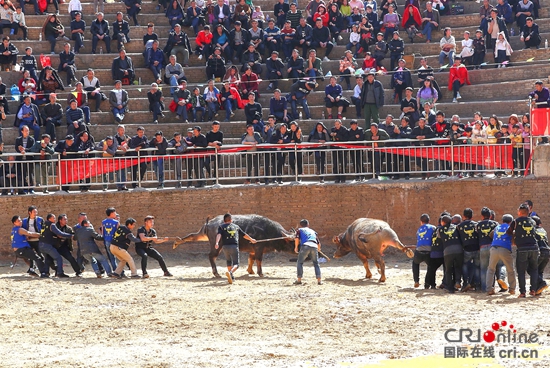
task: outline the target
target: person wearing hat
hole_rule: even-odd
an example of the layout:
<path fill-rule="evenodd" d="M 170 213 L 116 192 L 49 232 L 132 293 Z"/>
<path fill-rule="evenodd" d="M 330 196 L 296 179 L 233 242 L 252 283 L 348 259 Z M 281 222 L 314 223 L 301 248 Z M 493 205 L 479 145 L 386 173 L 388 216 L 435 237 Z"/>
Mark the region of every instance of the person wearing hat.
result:
<path fill-rule="evenodd" d="M 206 69 L 206 75 L 208 79 L 217 79 L 221 80 L 225 73 L 226 62 L 222 55 L 222 49 L 219 47 L 215 47 L 214 52 L 207 58 Z"/>
<path fill-rule="evenodd" d="M 283 79 L 283 73 L 285 66 L 283 62 L 279 57 L 279 53 L 277 51 L 273 51 L 270 58 L 267 59 L 266 63 L 267 75 L 270 82 L 267 89 L 270 90 L 277 89 L 278 85 L 278 79 Z"/>
<path fill-rule="evenodd" d="M 74 144 L 75 141 L 73 135 L 67 135 L 64 140 L 60 140 L 57 144 L 54 149 L 55 152 L 60 154 L 60 159 L 63 160 L 76 158 L 76 156 L 70 154 L 76 152 L 77 152 L 78 148 L 76 144 Z M 71 186 L 67 185 L 62 186 L 62 190 L 68 193 Z M 69 184 L 71 183 L 66 183 Z"/>
<path fill-rule="evenodd" d="M 233 28 L 229 34 L 230 41 L 231 59 L 239 61 L 240 59 L 240 55 L 242 55 L 251 41 L 250 34 L 246 28 L 243 28 L 240 21 L 236 21 Z"/>
<path fill-rule="evenodd" d="M 389 42 L 387 47 L 390 52 L 390 70 L 394 71 L 399 60 L 401 60 L 403 56 L 404 52 L 404 42 L 399 35 L 399 31 L 394 31 L 392 38 Z"/>
<path fill-rule="evenodd" d="M 305 18 L 301 18 L 299 21 L 299 25 L 296 28 L 296 35 L 295 44 L 296 48 L 301 47 L 302 49 L 302 56 L 304 59 L 307 57 L 307 53 L 310 47 L 312 40 L 313 32 L 313 28 L 307 23 Z"/>
<path fill-rule="evenodd" d="M 290 89 L 290 98 L 292 110 L 292 114 L 294 119 L 298 119 L 299 115 L 297 111 L 297 103 L 301 104 L 306 119 L 311 119 L 311 115 L 309 109 L 307 101 L 307 95 L 318 86 L 314 81 L 299 80 L 292 85 Z"/>
<path fill-rule="evenodd" d="M 315 26 L 312 32 L 312 41 L 311 45 L 312 49 L 319 48 L 326 49 L 325 54 L 323 61 L 330 61 L 329 56 L 334 46 L 334 45 L 331 41 L 331 35 L 328 27 L 324 26 L 321 18 L 317 18 L 315 22 Z"/>
<path fill-rule="evenodd" d="M 156 230 L 153 228 L 155 217 L 150 215 L 145 217 L 143 226 L 138 229 L 137 236 L 141 241 L 135 243 L 136 252 L 141 258 L 142 278 L 149 278 L 147 271 L 148 256 L 157 260 L 165 276 L 169 277 L 173 275 L 168 270 L 163 257 L 157 250 L 153 248 L 153 244 L 158 244 L 163 243 L 169 240 L 169 238 L 158 238 Z"/>
<path fill-rule="evenodd" d="M 448 90 L 453 91 L 453 102 L 456 103 L 458 99 L 461 99 L 461 96 L 459 92 L 460 88 L 466 84 L 469 85 L 471 84 L 468 71 L 465 65 L 461 63 L 461 59 L 457 56 L 454 60 L 454 64 L 450 67 L 449 74 Z"/>
<path fill-rule="evenodd" d="M 242 54 L 241 60 L 242 64 L 241 71 L 243 74 L 246 70 L 249 66 L 255 74 L 260 75 L 262 71 L 262 67 L 261 65 L 262 59 L 260 54 L 261 53 L 257 51 L 253 42 L 248 45 L 248 49 Z"/>
<path fill-rule="evenodd" d="M 365 121 L 367 128 L 370 127 L 371 120 L 376 123 L 380 120 L 378 110 L 384 106 L 384 88 L 381 82 L 375 79 L 375 73 L 371 69 L 367 74 L 362 87 L 360 97 L 361 105 L 363 110 Z"/>

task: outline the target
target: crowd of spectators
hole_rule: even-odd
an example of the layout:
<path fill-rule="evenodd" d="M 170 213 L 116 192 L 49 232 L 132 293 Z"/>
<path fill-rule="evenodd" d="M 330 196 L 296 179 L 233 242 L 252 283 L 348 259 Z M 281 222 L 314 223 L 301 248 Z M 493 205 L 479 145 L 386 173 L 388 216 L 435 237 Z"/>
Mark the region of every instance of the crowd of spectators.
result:
<path fill-rule="evenodd" d="M 157 10 L 163 8 L 171 29 L 166 42 L 160 39 L 152 22 L 143 38 L 143 56 L 155 80 L 147 94 L 153 124 L 158 122 L 169 108 L 177 122 L 213 121 L 222 113 L 229 122 L 239 108 L 244 110 L 246 123 L 265 142 L 271 143 L 273 138 L 264 134 L 273 116 L 279 132 L 282 125 L 290 132 L 299 125 L 295 120 L 311 118 L 307 95 L 327 79 L 324 98 L 327 119 L 343 120 L 347 108 L 354 104 L 356 118 L 364 119 L 367 131 L 382 125 L 378 111 L 384 104 L 384 87 L 393 89 L 393 103 L 400 105 L 402 114 L 398 125 L 406 123 L 413 131 L 423 122 L 438 137 L 455 138 L 474 143 L 503 143 L 510 139 L 523 148 L 530 126 L 521 122 L 508 125 L 484 120 L 479 115 L 470 123 L 446 122 L 443 129 L 436 120 L 445 115 L 435 105 L 445 98 L 435 79 L 435 73 L 449 70 L 448 90 L 452 91 L 454 103 L 461 99 L 460 88 L 470 83 L 468 71 L 485 66 L 485 53 L 492 49 L 496 68 L 506 68 L 513 51 L 508 40 L 514 33 L 514 22 L 525 48 L 539 47 L 541 40 L 535 20 L 538 16 L 539 1 L 522 0 L 514 4 L 501 0 L 494 7 L 484 0 L 480 8 L 480 24 L 478 29 L 465 32 L 459 53 L 451 28 L 443 27 L 451 5 L 445 1 L 426 2 L 423 10 L 417 1 L 411 1 L 401 10 L 394 0 L 329 2 L 313 0 L 302 10 L 296 4 L 278 0 L 273 9 L 273 17 L 265 16 L 260 7 L 247 0 L 235 2 L 194 0 L 182 5 L 176 0 L 170 2 L 160 1 Z M 65 40 L 57 68 L 49 65 L 40 70 L 30 45 L 18 63 L 19 51 L 9 38 L 21 29 L 26 40 L 25 5 L 35 5 L 35 14 L 42 14 L 49 5 L 30 0 L 17 7 L 6 1 L 0 13 L 0 29 L 10 28 L 10 36 L 4 36 L 0 48 L 1 69 L 21 72 L 23 76 L 18 84 L 22 102 L 15 114 L 15 125 L 22 129 L 27 126 L 37 142 L 42 141 L 41 125 L 53 144 L 58 144 L 55 127 L 67 124 L 67 135 L 77 140 L 81 134 L 88 135 L 93 112 L 99 112 L 102 101 L 107 100 L 115 120 L 121 124 L 128 115 L 129 94 L 126 86 L 140 83 L 132 58 L 126 54 L 124 45 L 131 42 L 129 20 L 137 26 L 141 6 L 138 0 L 125 0 L 126 15 L 118 11 L 112 24 L 103 17 L 103 1 L 94 1 L 96 15 L 89 28 L 83 18 L 80 0 L 71 0 L 68 9 L 71 18 L 70 27 L 65 28 L 59 19 L 58 3 L 52 0 L 57 12 L 47 15 L 41 32 L 54 54 L 57 41 Z M 75 56 L 84 48 L 84 39 L 91 36 L 93 53 L 111 53 L 111 40 L 116 42 L 118 54 L 112 62 L 111 81 L 99 81 L 92 68 L 78 81 L 75 76 L 77 68 Z M 423 57 L 419 69 L 412 72 L 404 58 L 405 44 L 401 36 L 406 35 L 412 43 L 420 39 L 432 43 L 432 33 L 440 29 L 444 31 L 440 41 L 439 64 L 435 71 Z M 185 70 L 193 53 L 204 63 L 208 81 L 206 87 L 187 86 Z M 346 44 L 346 51 L 340 59 L 337 70 L 323 65 L 329 62 L 332 50 L 337 43 Z M 537 89 L 531 94 L 536 107 L 546 107 L 549 98 L 547 89 L 537 82 Z M 269 82 L 267 90 L 273 93 L 267 108 L 259 102 L 261 79 Z M 375 76 L 387 73 L 381 62 L 388 57 L 391 74 L 390 86 L 384 86 Z M 0 108 L 3 117 L 11 112 L 3 93 Z M 279 79 L 292 79 L 290 89 L 279 90 Z M 61 107 L 57 95 L 63 91 L 68 95 L 66 108 Z M 170 103 L 166 103 L 160 84 L 169 85 Z M 196 39 L 192 43 L 182 26 L 193 30 Z M 101 84 L 115 86 L 111 91 L 103 91 Z M 518 152 L 515 159 L 524 163 L 525 157 Z M 353 90 L 353 96 L 344 96 L 344 90 Z M 501 131 L 513 138 L 496 137 Z M 387 138 L 398 138 L 392 129 Z M 343 41 L 344 33 L 349 33 L 349 42 Z M 66 73 L 66 84 L 59 76 Z M 95 110 L 91 108 L 91 100 L 95 100 Z M 7 87 L 0 83 L 0 93 Z"/>

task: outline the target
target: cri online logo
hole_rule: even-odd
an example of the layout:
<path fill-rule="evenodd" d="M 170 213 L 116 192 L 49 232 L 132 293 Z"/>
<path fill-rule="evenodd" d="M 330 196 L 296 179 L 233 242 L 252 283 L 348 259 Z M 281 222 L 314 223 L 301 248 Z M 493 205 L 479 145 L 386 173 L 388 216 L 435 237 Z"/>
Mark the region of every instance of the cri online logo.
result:
<path fill-rule="evenodd" d="M 490 343 L 492 343 L 496 338 L 495 332 L 492 331 L 500 331 L 505 333 L 503 328 L 501 331 L 501 327 L 505 327 L 508 326 L 509 328 L 509 332 L 513 330 L 514 335 L 516 331 L 516 330 L 512 324 L 508 325 L 507 321 L 503 321 L 499 323 L 497 322 L 496 322 L 491 325 L 492 329 L 493 330 L 488 330 L 483 334 L 483 338 L 485 342 Z M 514 336 L 514 340 L 515 340 L 515 336 Z"/>
<path fill-rule="evenodd" d="M 506 321 L 501 321 L 500 323 L 496 322 L 492 324 L 490 330 L 486 330 L 483 334 L 481 329 L 473 330 L 469 328 L 451 329 L 446 330 L 444 336 L 447 342 L 453 342 L 464 343 L 468 342 L 473 343 L 480 343 L 482 340 L 489 344 L 494 342 L 507 344 L 518 343 L 537 343 L 539 336 L 535 333 L 521 333 L 517 334 L 517 330 L 513 324 L 510 324 Z"/>

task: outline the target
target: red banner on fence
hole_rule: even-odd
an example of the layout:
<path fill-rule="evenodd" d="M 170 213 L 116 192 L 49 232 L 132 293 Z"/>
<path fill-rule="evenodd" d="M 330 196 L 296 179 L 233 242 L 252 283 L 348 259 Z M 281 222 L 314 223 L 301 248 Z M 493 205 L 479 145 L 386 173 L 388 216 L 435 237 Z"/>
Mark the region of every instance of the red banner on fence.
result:
<path fill-rule="evenodd" d="M 400 148 L 375 148 L 380 152 L 412 157 L 430 159 L 475 165 L 491 169 L 513 169 L 512 149 L 511 145 L 480 145 L 428 146 L 423 147 L 411 146 Z M 215 154 L 213 149 L 180 155 L 150 156 L 139 158 L 109 158 L 77 159 L 61 160 L 59 170 L 62 185 L 71 183 L 127 168 L 138 164 L 138 159 L 141 163 L 155 161 L 159 158 L 167 159 L 188 159 L 204 157 Z M 218 154 L 236 153 L 247 151 L 250 147 L 236 147 L 227 149 L 218 150 Z M 331 147 L 340 148 L 362 148 L 370 151 L 372 146 L 362 146 L 346 144 L 339 144 Z M 264 148 L 285 148 L 291 150 L 293 146 L 283 145 L 269 145 Z M 312 145 L 305 145 L 301 148 L 313 148 L 318 146 Z M 260 144 L 259 148 L 263 148 Z"/>
<path fill-rule="evenodd" d="M 550 119 L 550 108 L 532 108 L 531 125 L 531 134 L 534 136 L 546 136 L 550 135 L 550 129 L 549 125 Z"/>

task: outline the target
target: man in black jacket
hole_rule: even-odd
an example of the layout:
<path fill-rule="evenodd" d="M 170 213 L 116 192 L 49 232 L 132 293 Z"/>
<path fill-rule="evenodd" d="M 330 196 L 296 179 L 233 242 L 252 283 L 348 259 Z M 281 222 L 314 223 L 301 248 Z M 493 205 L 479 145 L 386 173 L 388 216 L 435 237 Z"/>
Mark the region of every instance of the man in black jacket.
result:
<path fill-rule="evenodd" d="M 350 153 L 352 163 L 354 168 L 354 173 L 357 174 L 355 179 L 359 181 L 364 179 L 363 170 L 364 163 L 363 152 L 362 146 L 356 146 Z M 363 128 L 359 127 L 356 119 L 350 121 L 350 128 L 348 131 L 348 141 L 365 141 L 365 136 Z"/>
<path fill-rule="evenodd" d="M 250 34 L 247 30 L 242 28 L 240 21 L 236 21 L 234 25 L 236 27 L 230 31 L 230 47 L 232 58 L 233 59 L 239 60 L 241 54 L 243 54 L 251 40 L 250 39 Z"/>
<path fill-rule="evenodd" d="M 204 157 L 202 156 L 197 158 L 193 158 L 193 167 L 195 178 L 197 181 L 196 187 L 202 187 L 205 185 L 203 168 L 204 166 Z M 204 148 L 208 147 L 208 142 L 205 135 L 201 133 L 201 127 L 196 125 L 193 129 L 193 137 L 191 138 L 191 142 L 194 148 Z M 196 152 L 201 152 L 204 150 L 200 150 Z M 187 170 L 190 169 L 188 165 Z M 189 174 L 188 172 L 188 177 L 190 177 Z"/>
<path fill-rule="evenodd" d="M 34 184 L 34 170 L 33 157 L 25 154 L 28 152 L 30 153 L 35 141 L 33 137 L 29 135 L 30 130 L 29 130 L 28 126 L 22 126 L 21 131 L 21 135 L 15 141 L 15 150 L 22 155 L 16 156 L 16 161 L 22 162 L 18 168 L 18 169 L 23 172 L 18 175 L 23 178 L 23 183 L 19 182 L 19 185 L 24 184 L 25 187 L 29 187 L 33 182 Z M 28 191 L 30 194 L 34 194 L 34 188 L 29 188 Z M 24 194 L 24 190 L 19 190 L 19 194 Z"/>
<path fill-rule="evenodd" d="M 223 0 L 218 0 L 216 5 L 214 7 L 214 22 L 213 26 L 217 26 L 217 24 L 222 24 L 227 29 L 231 28 L 230 27 L 230 10 L 229 5 L 225 4 Z"/>
<path fill-rule="evenodd" d="M 164 156 L 167 154 L 168 142 L 163 135 L 162 131 L 155 132 L 155 136 L 149 143 L 149 148 L 156 148 L 156 151 L 153 152 L 153 155 L 157 156 Z M 164 189 L 164 158 L 158 157 L 153 162 L 153 170 L 155 171 L 159 184 L 157 189 Z"/>
<path fill-rule="evenodd" d="M 77 278 L 82 276 L 82 270 L 80 266 L 74 257 L 71 253 L 73 250 L 73 243 L 72 238 L 66 238 L 54 236 L 55 241 L 54 246 L 60 255 L 68 261 L 76 274 Z M 59 230 L 64 233 L 74 234 L 74 230 L 68 225 L 67 214 L 62 214 L 58 216 L 56 225 Z"/>
<path fill-rule="evenodd" d="M 279 58 L 279 54 L 277 51 L 273 51 L 270 58 L 267 59 L 266 63 L 267 73 L 267 77 L 270 82 L 268 86 L 267 90 L 277 89 L 278 85 L 277 79 L 283 79 L 284 62 Z"/>
<path fill-rule="evenodd" d="M 246 121 L 247 125 L 252 125 L 255 131 L 261 134 L 263 130 L 264 125 L 263 120 L 262 105 L 254 100 L 256 96 L 254 92 L 250 92 L 248 95 L 248 101 L 245 106 L 244 110 L 245 110 Z"/>
<path fill-rule="evenodd" d="M 55 152 L 60 153 L 61 160 L 75 159 L 77 156 L 71 153 L 77 152 L 78 148 L 72 135 L 67 135 L 64 140 L 59 140 L 54 150 Z M 62 190 L 68 193 L 71 185 L 62 185 Z M 67 175 L 67 173 L 60 169 L 60 179 L 63 180 L 63 177 Z M 72 165 L 67 165 L 66 167 L 67 171 L 72 169 Z M 67 184 L 70 184 L 68 181 Z"/>
<path fill-rule="evenodd" d="M 310 48 L 312 42 L 313 36 L 313 30 L 311 26 L 307 23 L 305 18 L 301 18 L 298 25 L 296 29 L 295 38 L 295 43 L 296 47 L 302 47 L 302 57 L 305 59 Z"/>
<path fill-rule="evenodd" d="M 92 35 L 92 54 L 96 54 L 97 44 L 99 40 L 103 40 L 107 49 L 107 53 L 111 53 L 111 48 L 110 43 L 111 39 L 109 34 L 110 32 L 110 27 L 108 21 L 103 19 L 103 13 L 99 12 L 96 19 L 92 22 L 91 26 L 90 31 Z"/>
<path fill-rule="evenodd" d="M 431 127 L 426 124 L 426 120 L 424 117 L 420 117 L 417 127 L 416 125 L 409 136 L 411 137 L 409 138 L 419 140 L 413 144 L 417 146 L 423 147 L 431 145 L 431 141 L 426 141 L 424 140 L 436 137 Z M 416 165 L 421 168 L 422 174 L 422 179 L 425 180 L 429 177 L 428 168 L 428 158 L 420 158 L 420 152 L 415 150 L 416 151 L 414 155 L 417 156 L 416 161 Z"/>
<path fill-rule="evenodd" d="M 292 85 L 290 93 L 287 99 L 290 99 L 292 110 L 292 114 L 294 119 L 298 119 L 299 115 L 297 111 L 297 103 L 300 103 L 302 105 L 306 119 L 311 119 L 309 108 L 307 101 L 307 95 L 318 86 L 314 81 L 299 80 Z"/>
<path fill-rule="evenodd" d="M 131 138 L 128 144 L 129 149 L 136 150 L 133 152 L 128 152 L 126 156 L 135 156 L 142 157 L 148 153 L 144 152 L 143 154 L 139 154 L 139 150 L 149 147 L 147 138 L 144 133 L 145 133 L 145 129 L 141 126 L 137 128 L 137 134 Z M 147 163 L 144 161 L 132 166 L 132 179 L 133 181 L 132 186 L 134 189 L 138 187 L 138 167 L 139 169 L 139 181 L 143 180 L 147 169 Z"/>
<path fill-rule="evenodd" d="M 112 74 L 113 81 L 119 80 L 123 81 L 122 80 L 126 78 L 128 79 L 129 85 L 133 83 L 135 76 L 132 60 L 129 56 L 126 55 L 126 51 L 122 48 L 119 53 L 119 57 L 115 58 L 113 61 L 111 70 Z"/>
<path fill-rule="evenodd" d="M 57 95 L 53 93 L 49 95 L 50 103 L 44 107 L 41 115 L 46 129 L 46 133 L 50 136 L 53 141 L 56 141 L 56 127 L 61 126 L 61 120 L 64 114 L 62 106 L 57 101 Z"/>
<path fill-rule="evenodd" d="M 130 33 L 129 23 L 123 19 L 123 15 L 120 11 L 116 13 L 116 19 L 113 23 L 113 37 L 117 42 L 117 47 L 119 52 L 124 46 L 124 44 L 131 41 L 129 33 Z"/>
<path fill-rule="evenodd" d="M 378 124 L 380 120 L 378 110 L 384 106 L 384 88 L 381 82 L 375 79 L 374 71 L 369 71 L 366 77 L 361 90 L 360 99 L 363 106 L 363 111 L 365 119 L 365 123 L 367 127 L 370 127 L 371 120 Z"/>
<path fill-rule="evenodd" d="M 317 18 L 315 27 L 312 31 L 312 39 L 311 48 L 322 48 L 326 49 L 325 56 L 322 61 L 329 61 L 329 56 L 332 50 L 334 45 L 331 41 L 331 36 L 330 32 L 328 28 L 323 26 L 321 18 Z"/>
<path fill-rule="evenodd" d="M 345 149 L 335 146 L 331 146 L 332 152 L 332 159 L 333 173 L 335 176 L 335 183 L 345 183 L 346 179 L 345 175 L 345 171 L 347 164 L 347 155 L 343 150 Z M 349 132 L 347 128 L 341 124 L 341 120 L 337 119 L 334 123 L 334 126 L 331 130 L 330 136 L 332 142 L 345 142 L 349 140 Z"/>
<path fill-rule="evenodd" d="M 189 57 L 192 51 L 189 39 L 186 33 L 181 31 L 181 25 L 176 24 L 173 31 L 170 32 L 167 43 L 164 49 L 164 53 L 168 55 L 177 55 L 177 53 L 181 53 L 183 57 L 183 66 L 188 68 Z"/>
<path fill-rule="evenodd" d="M 520 36 L 520 40 L 524 42 L 526 49 L 533 47 L 538 49 L 541 42 L 541 38 L 539 32 L 539 28 L 537 24 L 533 22 L 533 17 L 526 17 L 526 23 L 521 30 Z"/>
<path fill-rule="evenodd" d="M 221 48 L 216 47 L 213 53 L 208 57 L 206 67 L 206 75 L 208 79 L 222 78 L 225 74 L 225 61 L 221 54 Z"/>

